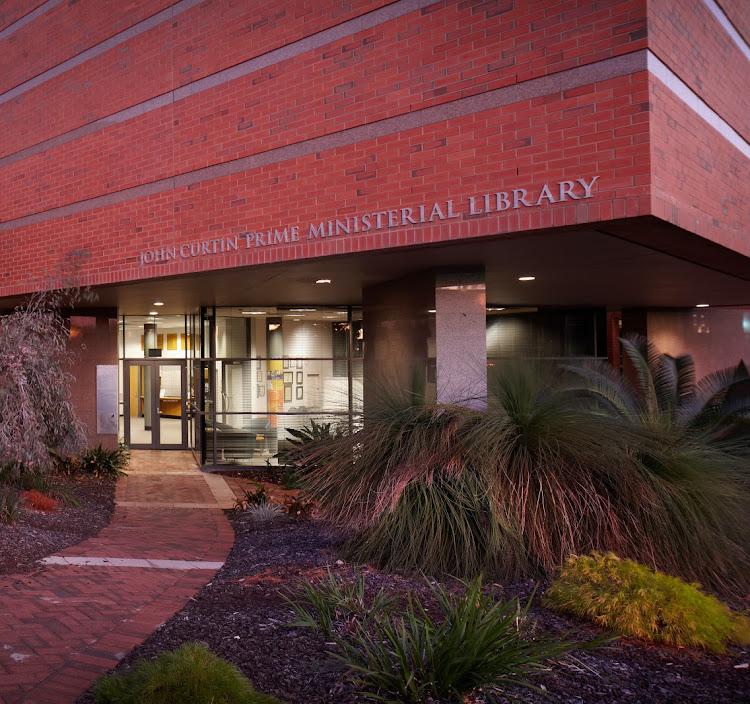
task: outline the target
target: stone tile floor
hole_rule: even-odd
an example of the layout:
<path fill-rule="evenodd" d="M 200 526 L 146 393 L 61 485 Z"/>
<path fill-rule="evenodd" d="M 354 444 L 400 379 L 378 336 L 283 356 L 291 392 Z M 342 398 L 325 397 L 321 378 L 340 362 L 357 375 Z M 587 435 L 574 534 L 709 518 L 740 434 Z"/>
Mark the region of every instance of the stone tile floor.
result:
<path fill-rule="evenodd" d="M 74 701 L 102 674 L 169 617 L 211 579 L 233 545 L 233 530 L 220 509 L 231 507 L 231 491 L 220 478 L 207 476 L 198 469 L 190 452 L 133 451 L 128 476 L 119 480 L 116 493 L 117 505 L 110 524 L 96 536 L 60 552 L 34 572 L 0 578 L 0 704 L 63 704 Z M 116 567 L 101 558 L 118 558 Z"/>

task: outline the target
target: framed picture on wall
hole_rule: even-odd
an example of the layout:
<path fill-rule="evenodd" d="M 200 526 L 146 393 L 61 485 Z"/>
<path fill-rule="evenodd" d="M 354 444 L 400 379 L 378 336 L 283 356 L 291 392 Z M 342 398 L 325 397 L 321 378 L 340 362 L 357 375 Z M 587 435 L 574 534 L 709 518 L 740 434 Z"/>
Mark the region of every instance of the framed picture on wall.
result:
<path fill-rule="evenodd" d="M 284 387 L 284 402 L 291 402 L 292 400 L 292 385 L 290 384 L 285 384 Z"/>
<path fill-rule="evenodd" d="M 302 369 L 303 367 L 303 360 L 301 359 L 297 359 L 296 362 L 296 368 L 298 369 Z"/>
<path fill-rule="evenodd" d="M 265 396 L 265 385 L 263 384 L 258 384 L 257 387 L 256 393 L 256 397 L 259 398 Z"/>
<path fill-rule="evenodd" d="M 296 400 L 303 400 L 303 387 L 301 386 L 297 386 L 296 389 Z"/>
<path fill-rule="evenodd" d="M 262 371 L 260 368 L 257 370 L 256 379 L 257 383 L 261 384 L 263 380 Z"/>
<path fill-rule="evenodd" d="M 287 372 L 284 372 L 284 376 L 283 374 L 285 384 L 291 384 L 293 381 L 294 373 L 291 371 Z"/>
<path fill-rule="evenodd" d="M 301 371 L 297 371 L 296 374 L 296 383 L 299 385 L 303 384 L 303 372 Z"/>
<path fill-rule="evenodd" d="M 283 361 L 283 368 L 286 369 L 290 368 L 290 360 L 286 358 L 284 358 Z"/>

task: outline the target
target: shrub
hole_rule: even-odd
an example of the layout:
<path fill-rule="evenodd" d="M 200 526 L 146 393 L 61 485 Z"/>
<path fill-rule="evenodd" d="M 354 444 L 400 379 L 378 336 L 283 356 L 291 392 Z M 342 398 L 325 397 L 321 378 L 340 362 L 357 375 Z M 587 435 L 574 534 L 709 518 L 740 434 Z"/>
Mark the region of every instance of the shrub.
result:
<path fill-rule="evenodd" d="M 698 585 L 688 583 L 630 560 L 622 559 L 611 553 L 569 558 L 545 595 L 545 603 L 554 609 L 590 619 L 599 625 L 619 633 L 678 646 L 697 646 L 721 653 L 729 642 L 750 643 L 750 623 L 746 617 L 734 613 L 717 599 L 700 591 Z"/>
<path fill-rule="evenodd" d="M 203 643 L 189 643 L 172 652 L 165 652 L 152 661 L 141 660 L 128 672 L 104 677 L 97 684 L 94 691 L 97 704 L 199 704 L 280 704 L 276 698 L 256 692 L 249 681 L 236 667 L 214 655 Z"/>
<path fill-rule="evenodd" d="M 370 600 L 366 599 L 365 577 L 361 573 L 355 583 L 346 583 L 332 574 L 329 568 L 326 578 L 316 583 L 304 582 L 287 600 L 293 609 L 297 618 L 291 625 L 318 630 L 328 639 L 333 637 L 336 624 L 347 623 L 366 623 L 370 617 L 379 617 L 389 614 L 393 607 L 393 599 L 381 588 Z"/>
<path fill-rule="evenodd" d="M 0 487 L 0 522 L 7 524 L 13 523 L 17 518 L 20 512 L 20 502 L 17 491 L 10 487 L 4 488 Z"/>
<path fill-rule="evenodd" d="M 241 511 L 248 510 L 249 508 L 263 505 L 269 503 L 269 496 L 265 487 L 259 483 L 255 483 L 255 488 L 251 490 L 247 489 L 242 489 L 242 496 L 235 501 L 235 511 Z"/>
<path fill-rule="evenodd" d="M 121 441 L 115 449 L 105 448 L 101 445 L 88 450 L 81 455 L 77 464 L 77 468 L 81 473 L 98 477 L 117 477 L 125 474 L 124 470 L 128 464 L 130 456 L 129 448 Z"/>
<path fill-rule="evenodd" d="M 248 513 L 252 521 L 258 523 L 263 523 L 271 521 L 284 513 L 283 509 L 280 505 L 266 502 L 250 506 L 248 509 Z"/>
<path fill-rule="evenodd" d="M 58 506 L 58 501 L 54 498 L 34 489 L 23 492 L 23 497 L 28 506 L 36 510 L 47 512 L 50 512 L 56 510 Z"/>
<path fill-rule="evenodd" d="M 285 500 L 284 507 L 288 515 L 293 518 L 303 520 L 311 518 L 315 509 L 315 503 L 301 496 L 297 495 Z"/>
<path fill-rule="evenodd" d="M 304 487 L 317 502 L 321 516 L 350 531 L 353 537 L 344 548 L 350 558 L 389 569 L 472 577 L 482 573 L 504 579 L 554 573 L 569 555 L 609 550 L 717 588 L 741 594 L 750 585 L 749 528 L 750 497 L 740 455 L 695 430 L 683 433 L 662 425 L 659 433 L 604 409 L 577 381 L 554 368 L 533 364 L 510 364 L 496 367 L 488 380 L 488 402 L 486 411 L 392 396 L 370 401 L 362 430 L 310 448 L 308 458 L 315 467 L 304 477 Z"/>
<path fill-rule="evenodd" d="M 363 691 L 363 698 L 385 702 L 418 704 L 436 700 L 464 701 L 464 697 L 477 689 L 496 690 L 507 684 L 528 686 L 530 677 L 550 658 L 562 655 L 574 646 L 570 643 L 526 639 L 522 632 L 529 606 L 521 607 L 518 600 L 498 601 L 483 593 L 481 578 L 466 584 L 462 594 L 455 595 L 438 585 L 430 586 L 438 607 L 439 617 L 435 619 L 418 599 L 411 598 L 402 614 L 396 615 L 392 608 L 385 610 L 370 606 L 367 617 L 358 619 L 342 635 L 330 628 L 337 647 L 334 656 L 345 664 L 355 684 Z M 330 606 L 349 602 L 335 593 L 335 586 L 329 585 L 326 591 L 335 598 L 323 598 L 323 606 L 316 606 L 316 614 L 327 613 L 332 620 L 338 612 L 329 613 Z"/>
<path fill-rule="evenodd" d="M 75 354 L 70 349 L 68 325 L 59 311 L 75 304 L 81 293 L 76 290 L 52 290 L 38 293 L 8 315 L 0 316 L 0 465 L 9 465 L 14 468 L 28 467 L 38 471 L 50 471 L 53 466 L 52 453 L 68 454 L 76 451 L 82 446 L 84 437 L 81 424 L 74 411 L 70 398 L 70 389 L 75 380 L 69 370 Z"/>

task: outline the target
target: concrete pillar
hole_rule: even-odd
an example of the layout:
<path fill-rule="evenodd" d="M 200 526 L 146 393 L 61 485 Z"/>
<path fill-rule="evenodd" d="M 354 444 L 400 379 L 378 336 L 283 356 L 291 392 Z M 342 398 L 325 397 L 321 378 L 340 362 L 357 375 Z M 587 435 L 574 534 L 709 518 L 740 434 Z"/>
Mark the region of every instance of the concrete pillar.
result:
<path fill-rule="evenodd" d="M 436 279 L 435 300 L 435 316 L 437 377 L 436 381 L 437 401 L 443 403 L 459 403 L 476 408 L 486 407 L 487 386 L 486 311 L 486 289 L 483 271 L 457 274 L 438 274 Z"/>

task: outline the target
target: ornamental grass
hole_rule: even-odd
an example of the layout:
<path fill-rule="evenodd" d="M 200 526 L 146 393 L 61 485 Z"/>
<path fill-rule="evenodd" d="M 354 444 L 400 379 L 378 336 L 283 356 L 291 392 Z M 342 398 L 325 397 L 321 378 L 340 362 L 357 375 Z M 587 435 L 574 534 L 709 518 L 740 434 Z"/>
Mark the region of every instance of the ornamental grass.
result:
<path fill-rule="evenodd" d="M 305 487 L 317 501 L 322 516 L 352 532 L 345 549 L 350 559 L 373 563 L 384 569 L 471 578 L 482 573 L 503 579 L 552 574 L 570 555 L 609 550 L 726 592 L 741 593 L 750 586 L 747 520 L 750 504 L 743 456 L 722 440 L 695 429 L 646 426 L 606 410 L 588 394 L 583 394 L 578 380 L 558 369 L 532 364 L 508 364 L 490 375 L 487 410 L 433 403 L 389 392 L 368 403 L 362 430 L 313 447 Z"/>

